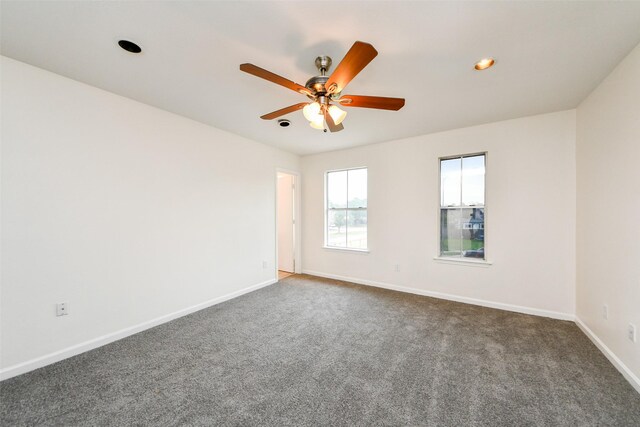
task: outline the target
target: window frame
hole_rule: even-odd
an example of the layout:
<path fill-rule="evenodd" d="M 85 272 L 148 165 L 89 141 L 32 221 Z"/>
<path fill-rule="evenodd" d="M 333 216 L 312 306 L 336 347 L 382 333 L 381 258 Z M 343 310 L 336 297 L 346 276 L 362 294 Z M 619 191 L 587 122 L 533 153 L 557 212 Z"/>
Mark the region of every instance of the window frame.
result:
<path fill-rule="evenodd" d="M 355 167 L 352 167 L 328 170 L 324 174 L 324 238 L 323 249 L 354 252 L 369 253 L 368 214 L 369 202 L 368 198 L 369 192 L 369 181 L 368 166 L 359 166 Z M 367 208 L 333 208 L 336 210 L 344 210 L 348 212 L 350 210 L 357 211 L 361 211 L 363 210 L 367 212 L 367 227 L 366 231 L 367 241 L 367 248 L 355 248 L 335 246 L 330 246 L 328 237 L 329 215 L 330 210 L 329 205 L 329 187 L 328 182 L 330 173 L 341 172 L 347 172 L 347 187 L 346 191 L 348 196 L 349 189 L 348 186 L 348 172 L 354 170 L 360 170 L 363 169 L 367 170 Z M 348 242 L 348 228 L 346 223 L 345 226 L 345 231 L 347 235 L 347 244 Z"/>
<path fill-rule="evenodd" d="M 483 259 L 460 256 L 443 256 L 441 242 L 442 234 L 442 209 L 447 207 L 442 207 L 442 162 L 447 160 L 458 159 L 462 159 L 470 157 L 484 156 L 484 202 L 482 206 L 483 212 L 483 233 L 487 228 L 488 219 L 487 198 L 487 184 L 488 154 L 487 150 L 456 155 L 443 156 L 438 158 L 438 188 L 437 195 L 438 199 L 437 206 L 437 255 L 434 260 L 444 263 L 487 267 L 493 263 L 489 259 L 488 242 L 486 232 L 483 237 L 484 245 L 484 255 Z M 476 206 L 462 206 L 462 204 L 456 209 L 473 208 Z M 461 191 L 462 189 L 462 180 L 461 182 Z"/>

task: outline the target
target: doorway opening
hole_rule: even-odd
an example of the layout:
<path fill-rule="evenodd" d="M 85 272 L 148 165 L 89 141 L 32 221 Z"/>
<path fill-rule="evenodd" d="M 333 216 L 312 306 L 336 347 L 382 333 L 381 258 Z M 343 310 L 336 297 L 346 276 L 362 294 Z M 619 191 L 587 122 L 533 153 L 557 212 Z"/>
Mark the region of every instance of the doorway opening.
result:
<path fill-rule="evenodd" d="M 300 267 L 296 265 L 297 255 L 297 232 L 296 215 L 298 203 L 297 188 L 297 174 L 290 173 L 283 171 L 278 171 L 277 174 L 276 208 L 277 242 L 277 269 L 278 281 L 295 273 Z"/>

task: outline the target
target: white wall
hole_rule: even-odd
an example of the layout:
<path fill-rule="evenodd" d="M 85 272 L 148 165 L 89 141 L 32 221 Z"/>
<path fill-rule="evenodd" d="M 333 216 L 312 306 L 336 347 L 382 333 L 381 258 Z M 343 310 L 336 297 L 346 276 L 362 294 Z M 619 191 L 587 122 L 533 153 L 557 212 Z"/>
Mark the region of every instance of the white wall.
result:
<path fill-rule="evenodd" d="M 298 170 L 298 157 L 7 58 L 2 58 L 2 209 L 1 366 L 6 377 L 71 354 L 63 350 L 79 345 L 72 353 L 83 350 L 82 343 L 139 325 L 181 310 L 275 279 L 275 167 Z M 70 303 L 70 315 L 56 318 L 54 304 L 65 300 Z M 43 357 L 38 363 L 19 365 Z"/>
<path fill-rule="evenodd" d="M 640 291 L 640 153 L 640 46 L 637 46 L 577 109 L 577 316 L 627 367 L 635 376 L 636 386 L 640 392 Z M 629 323 L 635 324 L 637 329 L 637 343 L 627 340 L 627 328 Z M 609 306 L 609 319 L 605 320 L 602 315 L 603 303 Z"/>
<path fill-rule="evenodd" d="M 571 110 L 472 127 L 346 150 L 303 157 L 303 236 L 303 263 L 305 272 L 383 286 L 390 285 L 425 294 L 437 295 L 494 306 L 562 318 L 573 318 L 575 298 L 575 110 Z M 438 253 L 439 157 L 488 151 L 486 183 L 487 203 L 486 248 L 492 265 L 485 268 L 446 264 L 433 260 Z M 326 170 L 367 165 L 369 178 L 369 254 L 323 249 L 323 177 Z M 395 263 L 400 265 L 400 272 L 394 272 Z"/>

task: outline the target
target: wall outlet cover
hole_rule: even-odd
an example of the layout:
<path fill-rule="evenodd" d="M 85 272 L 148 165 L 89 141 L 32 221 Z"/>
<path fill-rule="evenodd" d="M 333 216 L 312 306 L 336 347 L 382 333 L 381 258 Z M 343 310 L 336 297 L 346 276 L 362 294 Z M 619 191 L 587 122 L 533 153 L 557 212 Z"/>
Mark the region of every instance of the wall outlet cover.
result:
<path fill-rule="evenodd" d="M 69 310 L 69 306 L 68 303 L 64 302 L 56 304 L 56 314 L 57 316 L 61 316 L 68 315 Z"/>

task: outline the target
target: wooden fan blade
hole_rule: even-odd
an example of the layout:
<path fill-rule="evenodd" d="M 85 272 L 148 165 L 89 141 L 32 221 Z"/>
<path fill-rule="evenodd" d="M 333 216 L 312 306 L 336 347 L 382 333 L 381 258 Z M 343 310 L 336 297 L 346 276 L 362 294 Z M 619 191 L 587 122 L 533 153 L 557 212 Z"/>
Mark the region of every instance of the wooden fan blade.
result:
<path fill-rule="evenodd" d="M 328 112 L 325 112 L 324 117 L 325 115 L 325 120 L 327 124 L 328 129 L 332 132 L 336 132 L 340 131 L 344 129 L 344 127 L 342 123 L 338 125 L 336 124 L 331 116 Z"/>
<path fill-rule="evenodd" d="M 266 70 L 249 63 L 245 63 L 240 65 L 240 70 L 253 75 L 277 84 L 300 93 L 304 95 L 311 95 L 311 91 L 307 88 L 299 84 Z"/>
<path fill-rule="evenodd" d="M 405 104 L 405 98 L 400 98 L 378 97 L 370 96 L 348 95 L 344 95 L 340 97 L 339 102 L 341 106 L 350 107 L 355 107 L 379 109 L 392 110 L 396 111 L 402 108 Z"/>
<path fill-rule="evenodd" d="M 376 57 L 378 53 L 372 45 L 364 42 L 356 41 L 347 53 L 325 84 L 328 93 L 340 93 L 348 83 L 364 68 Z"/>
<path fill-rule="evenodd" d="M 292 112 L 299 110 L 303 108 L 308 104 L 306 103 L 300 103 L 298 104 L 292 105 L 270 113 L 264 115 L 260 117 L 261 119 L 266 120 L 271 120 L 273 119 L 289 113 Z"/>

